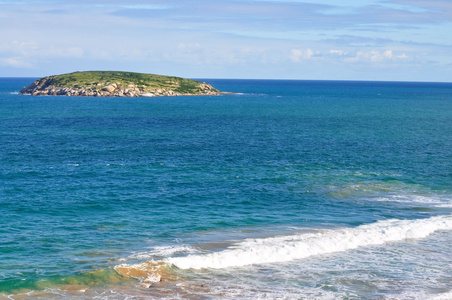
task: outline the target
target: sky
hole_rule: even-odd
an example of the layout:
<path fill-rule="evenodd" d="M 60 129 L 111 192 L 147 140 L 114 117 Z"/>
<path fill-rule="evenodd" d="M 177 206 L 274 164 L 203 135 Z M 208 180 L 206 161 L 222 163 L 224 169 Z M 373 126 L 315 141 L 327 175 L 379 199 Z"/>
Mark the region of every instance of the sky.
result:
<path fill-rule="evenodd" d="M 194 78 L 285 79 L 322 80 L 435 81 L 452 83 L 452 2 L 447 0 L 239 0 L 79 0 L 0 0 L 0 77 L 38 77 L 78 71 L 99 70 L 129 71 Z"/>

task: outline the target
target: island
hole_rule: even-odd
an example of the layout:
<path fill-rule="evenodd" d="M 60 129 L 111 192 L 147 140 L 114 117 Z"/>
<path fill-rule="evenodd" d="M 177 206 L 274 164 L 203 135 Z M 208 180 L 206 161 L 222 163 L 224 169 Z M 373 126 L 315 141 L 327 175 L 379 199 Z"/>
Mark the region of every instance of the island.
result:
<path fill-rule="evenodd" d="M 85 71 L 44 77 L 35 81 L 30 85 L 21 89 L 20 94 L 29 95 L 51 95 L 74 96 L 99 97 L 145 97 L 168 96 L 209 95 L 217 95 L 224 94 L 205 82 L 177 77 L 140 73 L 115 71 Z"/>

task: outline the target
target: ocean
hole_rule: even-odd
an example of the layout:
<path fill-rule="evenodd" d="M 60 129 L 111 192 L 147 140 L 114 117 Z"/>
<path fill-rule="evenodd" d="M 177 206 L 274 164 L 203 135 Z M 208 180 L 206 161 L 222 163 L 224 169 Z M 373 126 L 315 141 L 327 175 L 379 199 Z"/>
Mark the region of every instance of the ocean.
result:
<path fill-rule="evenodd" d="M 452 299 L 452 83 L 205 79 L 217 89 L 235 93 L 226 95 L 146 98 L 103 98 L 19 95 L 18 91 L 32 82 L 35 78 L 0 78 L 0 299 L 391 299 Z"/>

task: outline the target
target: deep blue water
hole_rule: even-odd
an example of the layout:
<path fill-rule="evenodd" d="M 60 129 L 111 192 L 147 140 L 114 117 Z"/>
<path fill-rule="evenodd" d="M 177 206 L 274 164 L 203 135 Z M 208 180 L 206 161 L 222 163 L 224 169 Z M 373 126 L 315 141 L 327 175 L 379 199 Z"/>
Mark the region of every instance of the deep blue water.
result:
<path fill-rule="evenodd" d="M 91 295 L 99 295 L 126 282 L 128 287 L 150 297 L 161 297 L 160 290 L 152 294 L 138 285 L 139 279 L 117 283 L 113 268 L 121 263 L 142 263 L 149 260 L 170 261 L 174 256 L 189 260 L 193 254 L 207 261 L 212 253 L 228 260 L 243 261 L 217 269 L 213 262 L 200 276 L 192 264 L 188 275 L 182 271 L 176 276 L 186 281 L 202 276 L 203 286 L 213 285 L 227 274 L 241 282 L 227 281 L 240 287 L 240 297 L 285 296 L 370 298 L 383 297 L 426 298 L 452 291 L 452 270 L 448 251 L 440 248 L 452 242 L 452 83 L 432 83 L 254 80 L 205 80 L 218 89 L 237 94 L 217 96 L 149 98 L 96 98 L 17 95 L 18 90 L 32 82 L 32 78 L 0 78 L 0 295 L 44 290 L 54 297 L 80 297 L 76 295 L 49 292 L 49 287 L 58 289 L 64 284 L 94 285 Z M 330 233 L 341 229 L 365 234 L 359 247 L 343 250 L 335 243 L 328 246 L 333 260 L 317 260 L 325 253 L 319 250 L 307 258 L 297 257 L 303 250 L 297 245 L 287 245 L 298 249 L 278 259 L 277 244 L 288 242 L 278 240 L 269 249 L 256 247 L 256 256 L 272 253 L 273 261 L 262 259 L 248 266 L 237 252 L 227 257 L 230 249 L 240 248 L 253 238 L 271 243 L 273 237 L 303 236 L 305 232 Z M 379 283 L 364 278 L 371 271 L 355 274 L 364 281 L 360 286 L 348 278 L 356 270 L 370 265 L 373 260 L 391 261 L 394 251 L 402 251 L 399 257 L 408 257 L 409 262 L 374 270 Z M 185 296 L 231 297 L 229 289 L 186 292 Z M 270 294 L 264 287 L 271 286 L 266 269 L 276 265 L 278 287 L 277 294 Z M 397 223 L 388 226 L 385 221 L 406 222 L 410 229 L 393 240 L 383 234 L 406 225 Z M 422 228 L 433 228 L 431 233 L 411 239 L 416 221 L 422 221 Z M 401 290 L 386 285 L 393 273 L 400 273 Z M 429 264 L 423 253 L 435 253 L 436 264 L 430 273 L 424 270 Z M 381 232 L 384 242 L 373 245 L 367 239 Z M 104 270 L 99 278 L 81 279 L 92 275 L 92 270 Z M 328 261 L 339 268 L 334 276 L 328 272 Z M 176 296 L 181 288 L 164 286 Z M 420 274 L 428 274 L 431 283 L 424 283 Z M 364 225 L 384 227 L 365 231 Z M 317 277 L 318 282 L 306 283 L 308 277 Z M 308 274 L 297 274 L 302 265 Z M 116 297 L 127 298 L 130 291 Z M 350 256 L 361 258 L 355 263 Z M 173 266 L 184 269 L 176 261 Z"/>

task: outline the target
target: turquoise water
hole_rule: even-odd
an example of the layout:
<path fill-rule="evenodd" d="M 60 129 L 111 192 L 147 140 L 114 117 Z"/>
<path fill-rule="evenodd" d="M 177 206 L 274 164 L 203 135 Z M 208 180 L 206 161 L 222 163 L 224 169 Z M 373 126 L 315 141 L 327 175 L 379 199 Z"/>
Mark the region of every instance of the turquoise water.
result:
<path fill-rule="evenodd" d="M 29 78 L 2 78 L 0 84 L 0 297 L 63 298 L 106 298 L 123 299 L 136 297 L 209 299 L 238 297 L 242 298 L 393 299 L 446 299 L 452 295 L 452 260 L 448 246 L 452 241 L 452 83 L 440 83 L 236 80 L 205 80 L 216 88 L 237 94 L 208 97 L 110 98 L 38 97 L 18 95 L 18 90 L 34 81 Z"/>

